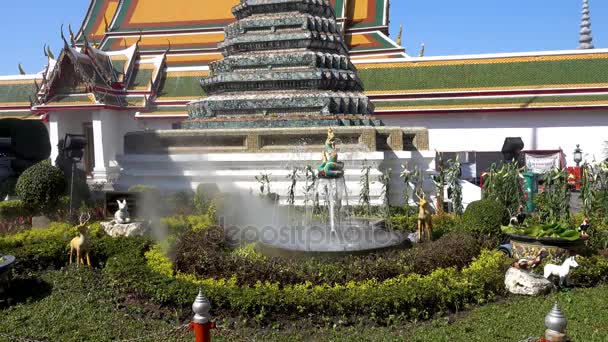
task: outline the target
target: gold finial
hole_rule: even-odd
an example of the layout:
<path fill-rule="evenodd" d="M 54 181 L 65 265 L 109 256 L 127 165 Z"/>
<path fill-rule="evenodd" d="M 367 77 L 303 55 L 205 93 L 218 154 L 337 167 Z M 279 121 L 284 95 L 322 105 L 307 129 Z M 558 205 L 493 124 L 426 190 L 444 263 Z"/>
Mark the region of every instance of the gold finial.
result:
<path fill-rule="evenodd" d="M 397 37 L 397 45 L 402 46 L 402 39 L 403 29 L 403 25 L 400 25 L 400 29 Z"/>

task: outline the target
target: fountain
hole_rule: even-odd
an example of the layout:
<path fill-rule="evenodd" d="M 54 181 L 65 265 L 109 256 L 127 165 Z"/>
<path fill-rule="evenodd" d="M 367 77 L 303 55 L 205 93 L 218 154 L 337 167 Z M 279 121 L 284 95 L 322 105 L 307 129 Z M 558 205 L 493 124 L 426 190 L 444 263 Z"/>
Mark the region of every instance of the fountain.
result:
<path fill-rule="evenodd" d="M 321 163 L 317 168 L 317 180 L 313 197 L 323 193 L 325 207 L 327 211 L 326 220 L 309 220 L 307 204 L 306 203 L 300 226 L 290 226 L 278 228 L 278 233 L 271 236 L 278 237 L 289 237 L 285 239 L 263 239 L 258 243 L 258 247 L 264 254 L 273 256 L 316 255 L 332 255 L 360 253 L 367 253 L 385 249 L 405 246 L 409 241 L 405 235 L 399 232 L 387 230 L 382 220 L 373 220 L 356 218 L 349 212 L 348 191 L 344 177 L 344 164 L 339 161 L 335 143 L 335 135 L 333 129 L 329 128 Z M 343 200 L 347 200 L 346 206 L 343 206 Z"/>

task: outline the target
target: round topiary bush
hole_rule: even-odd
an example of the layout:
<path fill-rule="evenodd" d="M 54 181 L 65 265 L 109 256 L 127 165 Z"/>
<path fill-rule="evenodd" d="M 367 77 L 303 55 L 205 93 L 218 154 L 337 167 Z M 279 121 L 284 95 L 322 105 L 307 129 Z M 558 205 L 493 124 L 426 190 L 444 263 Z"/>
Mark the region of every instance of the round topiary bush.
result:
<path fill-rule="evenodd" d="M 509 219 L 509 215 L 506 208 L 501 204 L 493 200 L 481 200 L 470 203 L 463 216 L 463 229 L 478 234 L 488 236 L 498 236 L 501 232 L 501 226 L 507 223 Z"/>
<path fill-rule="evenodd" d="M 35 211 L 47 214 L 52 212 L 58 206 L 60 197 L 64 194 L 66 183 L 63 172 L 59 168 L 52 166 L 48 160 L 36 164 L 24 171 L 17 181 L 16 192 L 18 196 L 26 206 Z"/>

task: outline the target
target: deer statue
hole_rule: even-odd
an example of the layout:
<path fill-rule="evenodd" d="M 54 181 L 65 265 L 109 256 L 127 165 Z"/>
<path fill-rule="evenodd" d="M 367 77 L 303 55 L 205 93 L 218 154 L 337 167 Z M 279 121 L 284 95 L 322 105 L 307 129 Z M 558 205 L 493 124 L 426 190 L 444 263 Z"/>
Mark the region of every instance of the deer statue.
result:
<path fill-rule="evenodd" d="M 117 200 L 117 202 L 119 209 L 115 212 L 114 216 L 115 220 L 114 218 L 115 223 L 121 224 L 125 224 L 130 222 L 130 217 L 127 206 L 127 202 L 126 199 L 121 200 Z"/>
<path fill-rule="evenodd" d="M 74 251 L 76 251 L 76 259 L 77 267 L 81 262 L 84 266 L 83 255 L 86 255 L 87 264 L 90 268 L 91 264 L 89 254 L 88 235 L 87 237 L 88 228 L 87 224 L 92 216 L 89 212 L 85 214 L 81 214 L 79 220 L 79 224 L 77 227 L 77 229 L 80 234 L 78 237 L 73 238 L 70 242 L 70 253 L 69 264 L 72 264 L 72 260 Z"/>
<path fill-rule="evenodd" d="M 418 241 L 423 242 L 426 240 L 430 241 L 432 236 L 432 217 L 431 208 L 429 204 L 426 200 L 424 194 L 421 197 L 419 194 L 415 194 L 419 200 L 418 225 Z"/>

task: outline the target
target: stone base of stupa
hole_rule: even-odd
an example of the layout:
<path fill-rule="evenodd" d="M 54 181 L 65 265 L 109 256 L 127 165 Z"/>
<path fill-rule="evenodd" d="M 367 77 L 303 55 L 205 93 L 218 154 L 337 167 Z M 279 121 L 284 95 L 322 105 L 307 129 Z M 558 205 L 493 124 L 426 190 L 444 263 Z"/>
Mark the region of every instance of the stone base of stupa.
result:
<path fill-rule="evenodd" d="M 307 152 L 315 152 L 319 154 L 323 151 L 325 141 L 327 137 L 327 127 L 300 127 L 298 128 L 265 128 L 168 130 L 133 132 L 126 135 L 124 139 L 126 155 L 182 154 L 199 153 L 259 153 L 284 152 L 288 153 Z M 418 151 L 424 151 L 429 149 L 428 130 L 421 128 L 415 128 L 359 126 L 347 127 L 343 126 L 334 128 L 340 152 Z"/>
<path fill-rule="evenodd" d="M 216 183 L 223 192 L 244 191 L 257 193 L 260 186 L 255 177 L 265 173 L 271 176 L 271 191 L 280 195 L 283 203 L 287 198 L 288 189 L 291 183 L 287 176 L 294 168 L 318 167 L 327 135 L 327 127 L 295 128 L 180 130 L 152 131 L 128 133 L 125 137 L 125 154 L 117 158 L 121 171 L 115 188 L 124 189 L 137 184 L 154 185 L 162 190 L 175 191 L 195 188 L 202 183 Z M 383 170 L 392 169 L 391 203 L 395 205 L 402 202 L 403 182 L 399 176 L 402 164 L 406 163 L 411 171 L 415 166 L 428 174 L 433 172 L 435 153 L 429 150 L 428 131 L 422 128 L 378 127 L 335 127 L 339 160 L 345 163 L 345 181 L 349 192 L 348 200 L 352 205 L 359 202 L 361 171 L 364 166 L 371 166 L 370 181 L 372 203 L 381 204 L 382 185 L 377 180 Z M 425 185 L 426 191 L 432 194 L 434 187 L 427 178 Z M 301 191 L 297 191 L 296 204 L 305 201 Z M 305 185 L 305 178 L 299 178 L 298 189 Z"/>

